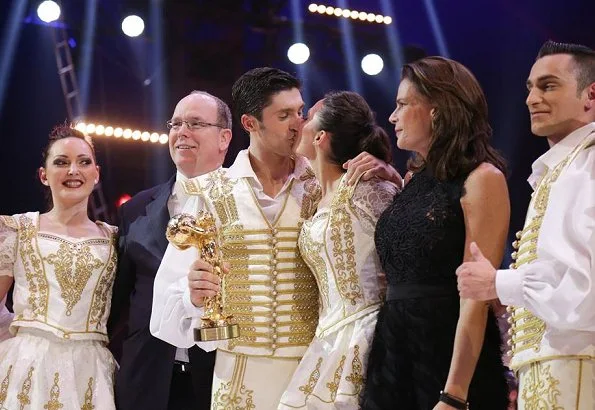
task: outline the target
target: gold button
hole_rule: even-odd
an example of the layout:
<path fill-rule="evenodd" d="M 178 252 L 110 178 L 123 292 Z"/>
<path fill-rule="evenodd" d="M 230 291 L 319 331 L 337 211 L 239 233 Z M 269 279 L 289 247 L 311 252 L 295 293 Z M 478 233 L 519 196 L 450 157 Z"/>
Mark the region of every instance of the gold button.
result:
<path fill-rule="evenodd" d="M 272 349 L 276 349 L 277 347 L 277 346 L 274 342 L 271 346 Z"/>
<path fill-rule="evenodd" d="M 277 291 L 274 291 L 272 292 L 273 296 L 277 296 L 278 292 L 277 294 Z"/>
<path fill-rule="evenodd" d="M 277 280 L 273 280 L 272 283 L 274 286 L 277 284 Z"/>

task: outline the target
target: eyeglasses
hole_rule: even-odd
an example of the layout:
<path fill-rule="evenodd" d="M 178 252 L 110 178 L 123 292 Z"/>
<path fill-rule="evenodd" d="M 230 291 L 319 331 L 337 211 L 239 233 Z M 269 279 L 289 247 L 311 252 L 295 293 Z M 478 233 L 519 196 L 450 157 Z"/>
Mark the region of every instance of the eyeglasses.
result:
<path fill-rule="evenodd" d="M 171 120 L 166 122 L 166 124 L 168 129 L 179 130 L 182 126 L 185 123 L 188 128 L 192 130 L 198 130 L 209 127 L 226 128 L 226 127 L 217 124 L 196 120 L 177 120 L 173 121 Z"/>

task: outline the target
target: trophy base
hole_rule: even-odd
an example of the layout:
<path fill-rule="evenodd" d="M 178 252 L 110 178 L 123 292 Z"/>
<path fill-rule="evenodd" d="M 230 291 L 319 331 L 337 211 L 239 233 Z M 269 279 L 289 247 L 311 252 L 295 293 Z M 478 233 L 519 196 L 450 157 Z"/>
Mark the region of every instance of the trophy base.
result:
<path fill-rule="evenodd" d="M 194 341 L 211 341 L 224 340 L 239 337 L 239 327 L 236 323 L 224 326 L 207 328 L 194 328 Z"/>

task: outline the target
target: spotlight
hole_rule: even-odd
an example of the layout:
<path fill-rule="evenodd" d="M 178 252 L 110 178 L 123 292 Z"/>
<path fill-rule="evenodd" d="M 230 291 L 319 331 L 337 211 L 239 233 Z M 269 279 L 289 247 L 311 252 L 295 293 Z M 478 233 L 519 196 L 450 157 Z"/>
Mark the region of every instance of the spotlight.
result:
<path fill-rule="evenodd" d="M 141 131 L 137 130 L 135 130 L 132 134 L 132 139 L 135 140 L 139 140 L 141 137 Z"/>
<path fill-rule="evenodd" d="M 87 134 L 91 134 L 95 132 L 95 124 L 91 123 L 86 125 L 86 132 Z"/>
<path fill-rule="evenodd" d="M 317 4 L 312 3 L 308 6 L 308 10 L 313 13 L 317 11 L 317 6 L 318 8 Z"/>
<path fill-rule="evenodd" d="M 118 127 L 114 129 L 114 137 L 118 138 L 122 137 L 123 133 L 123 129 L 119 127 Z"/>
<path fill-rule="evenodd" d="M 95 130 L 95 134 L 99 136 L 103 135 L 105 131 L 105 127 L 102 125 L 97 125 Z"/>
<path fill-rule="evenodd" d="M 296 43 L 289 47 L 287 54 L 288 58 L 292 63 L 297 64 L 301 64 L 305 63 L 308 59 L 310 54 L 309 49 L 306 44 L 300 43 Z"/>
<path fill-rule="evenodd" d="M 374 22 L 376 17 L 376 15 L 372 13 L 368 13 L 367 17 L 367 21 L 372 22 Z"/>
<path fill-rule="evenodd" d="M 351 11 L 349 9 L 345 9 L 342 11 L 342 15 L 344 18 L 348 18 L 350 15 Z"/>
<path fill-rule="evenodd" d="M 364 56 L 361 62 L 361 67 L 364 72 L 369 75 L 376 75 L 382 71 L 383 67 L 383 60 L 379 55 L 375 54 L 369 54 Z"/>
<path fill-rule="evenodd" d="M 333 15 L 334 13 L 334 9 L 335 11 L 334 7 L 330 6 L 327 6 L 326 9 L 326 14 L 329 15 Z"/>
<path fill-rule="evenodd" d="M 132 37 L 136 37 L 143 33 L 144 29 L 144 23 L 143 19 L 138 16 L 134 15 L 128 15 L 122 22 L 122 30 L 127 36 Z"/>
<path fill-rule="evenodd" d="M 37 9 L 37 13 L 39 18 L 46 23 L 52 22 L 56 20 L 60 17 L 61 11 L 59 6 L 55 1 L 47 0 L 40 3 Z"/>
<path fill-rule="evenodd" d="M 323 5 L 318 5 L 317 10 L 318 13 L 322 14 L 326 12 L 326 7 Z"/>
<path fill-rule="evenodd" d="M 128 129 L 125 129 L 123 133 L 123 137 L 126 139 L 130 139 L 132 135 L 132 130 L 127 128 Z"/>
<path fill-rule="evenodd" d="M 388 25 L 392 23 L 392 18 L 389 16 L 385 16 L 383 20 L 384 24 L 387 24 Z"/>
<path fill-rule="evenodd" d="M 157 143 L 159 140 L 159 134 L 155 133 L 152 133 L 150 136 L 150 142 L 155 143 Z"/>
<path fill-rule="evenodd" d="M 338 17 L 340 17 L 342 15 L 343 11 L 341 8 L 335 8 L 334 11 L 334 15 Z"/>
<path fill-rule="evenodd" d="M 168 143 L 168 135 L 164 134 L 161 134 L 159 138 L 159 142 L 162 144 L 164 144 Z"/>
<path fill-rule="evenodd" d="M 110 137 L 114 134 L 114 128 L 111 126 L 107 126 L 105 129 L 105 136 Z"/>
<path fill-rule="evenodd" d="M 141 136 L 141 140 L 146 142 L 147 141 L 150 139 L 150 133 L 145 131 L 146 132 L 142 132 Z"/>

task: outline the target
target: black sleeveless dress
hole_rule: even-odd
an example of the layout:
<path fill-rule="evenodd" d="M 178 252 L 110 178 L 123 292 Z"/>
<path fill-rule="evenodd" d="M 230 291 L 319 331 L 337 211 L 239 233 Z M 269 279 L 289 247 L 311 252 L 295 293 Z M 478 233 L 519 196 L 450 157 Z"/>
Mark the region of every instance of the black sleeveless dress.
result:
<path fill-rule="evenodd" d="M 375 237 L 376 248 L 388 282 L 387 297 L 379 315 L 369 359 L 362 408 L 366 410 L 386 409 L 431 410 L 438 402 L 440 392 L 445 386 L 451 361 L 460 306 L 455 271 L 464 258 L 465 232 L 463 212 L 460 204 L 465 178 L 452 181 L 441 182 L 425 171 L 415 175 L 403 191 L 383 213 L 377 223 Z M 490 309 L 483 347 L 470 387 L 468 398 L 471 410 L 506 410 L 508 391 L 500 351 L 500 336 L 494 315 Z"/>

